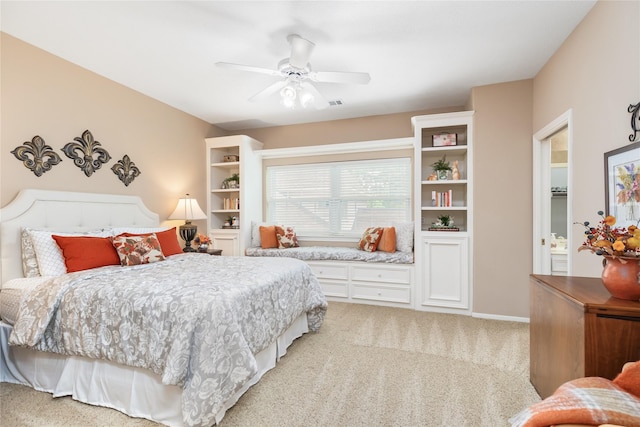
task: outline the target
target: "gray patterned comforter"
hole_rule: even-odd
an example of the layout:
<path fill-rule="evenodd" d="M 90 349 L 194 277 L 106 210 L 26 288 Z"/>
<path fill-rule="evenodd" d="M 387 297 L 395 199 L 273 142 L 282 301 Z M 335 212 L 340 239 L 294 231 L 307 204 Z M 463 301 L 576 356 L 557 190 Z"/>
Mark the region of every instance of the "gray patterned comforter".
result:
<path fill-rule="evenodd" d="M 180 254 L 156 263 L 132 267 L 110 266 L 56 277 L 34 289 L 21 306 L 9 343 L 38 350 L 110 360 L 124 365 L 146 368 L 161 376 L 163 384 L 181 385 L 183 421 L 187 426 L 211 426 L 222 404 L 248 381 L 257 371 L 254 355 L 269 345 L 301 314 L 306 312 L 310 330 L 317 331 L 323 320 L 327 304 L 317 280 L 305 262 L 293 259 L 206 256 L 202 254 Z"/>

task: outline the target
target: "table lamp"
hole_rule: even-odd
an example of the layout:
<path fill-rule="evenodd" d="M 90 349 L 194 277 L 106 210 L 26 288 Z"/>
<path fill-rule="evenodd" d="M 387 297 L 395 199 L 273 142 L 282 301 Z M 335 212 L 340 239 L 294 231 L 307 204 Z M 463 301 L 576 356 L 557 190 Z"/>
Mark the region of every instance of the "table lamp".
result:
<path fill-rule="evenodd" d="M 185 198 L 180 198 L 178 203 L 173 213 L 167 218 L 173 220 L 185 220 L 185 224 L 179 227 L 179 233 L 181 237 L 185 242 L 185 247 L 183 248 L 183 252 L 194 252 L 197 250 L 191 247 L 191 241 L 197 236 L 197 226 L 191 223 L 191 220 L 196 220 L 207 219 L 206 214 L 201 209 L 196 199 L 190 197 L 187 193 Z"/>

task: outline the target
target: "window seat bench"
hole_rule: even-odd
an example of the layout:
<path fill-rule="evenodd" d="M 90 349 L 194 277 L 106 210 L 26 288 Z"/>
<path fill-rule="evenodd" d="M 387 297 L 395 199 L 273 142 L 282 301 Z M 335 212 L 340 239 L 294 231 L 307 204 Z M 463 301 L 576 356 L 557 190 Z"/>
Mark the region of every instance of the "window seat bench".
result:
<path fill-rule="evenodd" d="M 356 248 L 346 247 L 311 246 L 282 249 L 278 249 L 274 248 L 264 249 L 260 247 L 250 247 L 245 250 L 245 255 L 250 256 L 288 257 L 295 258 L 307 261 L 322 261 L 326 260 L 339 261 L 358 261 L 380 263 L 412 264 L 414 261 L 413 256 L 413 252 L 368 252 Z"/>
<path fill-rule="evenodd" d="M 246 248 L 245 255 L 252 256 L 290 257 L 303 260 L 308 263 L 316 275 L 328 300 L 412 308 L 415 291 L 414 252 L 367 252 L 355 248 L 310 246 L 284 249 L 263 249 L 259 247 Z"/>

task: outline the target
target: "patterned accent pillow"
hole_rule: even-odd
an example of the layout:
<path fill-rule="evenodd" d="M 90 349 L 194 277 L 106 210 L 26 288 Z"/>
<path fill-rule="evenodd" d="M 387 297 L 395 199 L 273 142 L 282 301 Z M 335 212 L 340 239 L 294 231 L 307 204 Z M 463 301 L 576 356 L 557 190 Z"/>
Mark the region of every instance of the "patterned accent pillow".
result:
<path fill-rule="evenodd" d="M 359 244 L 359 249 L 369 252 L 376 252 L 377 248 L 383 233 L 383 227 L 370 227 L 365 230 Z"/>
<path fill-rule="evenodd" d="M 184 253 L 177 239 L 176 229 L 175 227 L 167 230 L 155 232 L 155 235 L 160 243 L 162 250 L 164 257 Z M 133 236 L 147 236 L 153 234 L 152 232 L 142 233 L 125 232 L 115 236 L 114 237 L 124 236 L 128 237 Z"/>
<path fill-rule="evenodd" d="M 292 227 L 287 227 L 275 226 L 277 241 L 278 239 L 278 247 L 281 249 L 299 247 L 299 243 L 295 232 Z"/>
<path fill-rule="evenodd" d="M 23 273 L 24 277 L 27 278 L 40 277 L 40 272 L 38 266 L 36 254 L 32 239 L 27 228 L 22 228 L 21 233 L 21 249 Z"/>
<path fill-rule="evenodd" d="M 396 250 L 402 252 L 412 252 L 414 245 L 414 226 L 413 222 L 406 222 L 402 223 L 394 223 L 393 225 L 396 230 Z"/>
<path fill-rule="evenodd" d="M 127 236 L 121 235 L 113 238 L 113 245 L 117 252 L 122 266 L 130 266 L 151 263 L 164 260 L 165 259 L 159 242 L 156 235 L 153 233 L 148 235 L 138 236 Z"/>

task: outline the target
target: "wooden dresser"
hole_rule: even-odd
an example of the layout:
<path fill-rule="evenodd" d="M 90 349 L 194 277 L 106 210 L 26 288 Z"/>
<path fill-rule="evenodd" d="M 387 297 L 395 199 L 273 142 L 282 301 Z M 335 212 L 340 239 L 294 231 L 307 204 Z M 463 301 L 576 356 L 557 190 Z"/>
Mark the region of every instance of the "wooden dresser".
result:
<path fill-rule="evenodd" d="M 549 397 L 563 382 L 586 376 L 597 376 L 613 379 L 626 362 L 640 360 L 640 302 L 613 298 L 604 287 L 600 278 L 591 278 L 563 276 L 530 275 L 530 380 L 542 398 Z"/>

